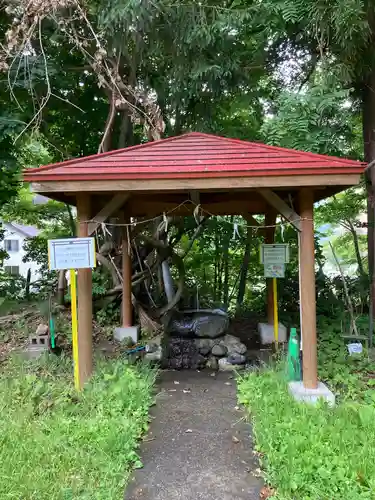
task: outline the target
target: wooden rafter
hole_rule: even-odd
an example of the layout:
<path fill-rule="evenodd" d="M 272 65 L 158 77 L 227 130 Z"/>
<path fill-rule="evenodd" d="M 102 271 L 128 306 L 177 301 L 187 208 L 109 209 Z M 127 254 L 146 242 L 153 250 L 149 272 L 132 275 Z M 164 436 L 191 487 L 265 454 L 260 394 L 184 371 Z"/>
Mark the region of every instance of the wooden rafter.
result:
<path fill-rule="evenodd" d="M 102 222 L 103 222 L 109 217 L 119 210 L 125 203 L 129 198 L 129 193 L 119 193 L 114 196 L 100 211 L 99 213 L 92 218 L 95 222 L 89 223 L 88 230 L 88 234 L 89 236 L 93 234 Z"/>
<path fill-rule="evenodd" d="M 281 198 L 273 191 L 270 189 L 259 189 L 258 191 L 269 204 L 274 208 L 287 220 L 300 232 L 301 230 L 300 216 Z"/>

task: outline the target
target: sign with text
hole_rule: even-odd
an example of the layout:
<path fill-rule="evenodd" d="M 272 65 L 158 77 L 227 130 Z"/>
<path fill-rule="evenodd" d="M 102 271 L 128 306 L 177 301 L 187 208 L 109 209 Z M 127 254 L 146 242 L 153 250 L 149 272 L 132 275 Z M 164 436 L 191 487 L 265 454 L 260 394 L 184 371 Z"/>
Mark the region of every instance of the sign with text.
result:
<path fill-rule="evenodd" d="M 284 278 L 285 276 L 285 265 L 283 264 L 265 264 L 264 267 L 264 276 L 267 278 Z"/>
<path fill-rule="evenodd" d="M 275 264 L 284 264 L 289 263 L 289 244 L 262 244 L 261 247 L 261 263 L 265 265 Z"/>
<path fill-rule="evenodd" d="M 357 354 L 362 354 L 363 350 L 363 347 L 361 343 L 351 343 L 347 345 L 348 350 L 350 355 Z"/>
<path fill-rule="evenodd" d="M 48 241 L 49 270 L 81 269 L 93 268 L 96 266 L 95 243 L 94 238 L 72 238 L 52 240 Z"/>

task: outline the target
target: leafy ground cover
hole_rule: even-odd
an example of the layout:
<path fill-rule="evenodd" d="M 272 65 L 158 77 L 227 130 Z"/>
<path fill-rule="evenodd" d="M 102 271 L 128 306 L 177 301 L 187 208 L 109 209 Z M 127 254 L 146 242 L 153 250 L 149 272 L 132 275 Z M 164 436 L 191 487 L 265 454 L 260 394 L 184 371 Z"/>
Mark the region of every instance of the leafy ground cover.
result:
<path fill-rule="evenodd" d="M 152 387 L 156 373 L 144 365 L 131 366 L 124 364 L 124 360 L 99 361 L 95 376 L 85 390 L 79 394 L 75 392 L 72 383 L 71 359 L 47 357 L 39 361 L 26 363 L 15 359 L 8 362 L 0 374 L 0 499 L 19 500 L 114 500 L 122 498 L 125 485 L 133 468 L 141 465 L 137 452 L 139 440 L 148 429 L 148 411 L 152 401 Z"/>
<path fill-rule="evenodd" d="M 329 382 L 338 397 L 338 405 L 333 409 L 322 403 L 315 407 L 299 404 L 288 395 L 285 371 L 282 364 L 246 375 L 239 379 L 239 400 L 248 408 L 252 418 L 257 447 L 267 482 L 275 488 L 274 498 L 281 500 L 351 500 L 374 499 L 375 483 L 375 396 L 373 377 L 374 365 L 365 359 L 349 359 L 345 352 L 345 347 L 338 333 L 328 329 L 328 333 L 320 341 L 320 376 Z"/>

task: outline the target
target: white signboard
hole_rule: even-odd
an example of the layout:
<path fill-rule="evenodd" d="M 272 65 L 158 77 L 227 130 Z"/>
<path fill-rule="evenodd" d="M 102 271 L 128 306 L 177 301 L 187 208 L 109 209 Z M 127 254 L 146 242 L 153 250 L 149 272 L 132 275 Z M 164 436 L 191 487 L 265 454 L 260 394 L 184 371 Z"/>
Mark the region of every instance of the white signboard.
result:
<path fill-rule="evenodd" d="M 350 355 L 357 354 L 361 354 L 363 351 L 363 347 L 361 343 L 351 343 L 347 345 L 348 349 Z"/>
<path fill-rule="evenodd" d="M 261 247 L 261 263 L 265 265 L 272 264 L 285 264 L 289 262 L 289 244 L 262 244 Z"/>
<path fill-rule="evenodd" d="M 285 276 L 285 265 L 283 264 L 265 264 L 264 267 L 264 276 L 267 278 L 284 278 Z"/>
<path fill-rule="evenodd" d="M 96 266 L 95 243 L 94 238 L 69 238 L 67 239 L 49 240 L 48 243 L 49 269 L 52 270 L 80 269 L 89 268 L 93 268 Z"/>

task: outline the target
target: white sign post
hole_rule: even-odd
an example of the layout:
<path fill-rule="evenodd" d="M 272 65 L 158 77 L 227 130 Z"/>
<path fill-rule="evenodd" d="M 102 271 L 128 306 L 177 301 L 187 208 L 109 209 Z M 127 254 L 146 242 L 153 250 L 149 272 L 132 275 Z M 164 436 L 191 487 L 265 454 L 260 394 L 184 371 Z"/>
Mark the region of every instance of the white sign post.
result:
<path fill-rule="evenodd" d="M 50 270 L 81 269 L 95 267 L 96 263 L 95 244 L 94 238 L 70 238 L 66 239 L 50 240 L 48 242 L 49 266 Z"/>
<path fill-rule="evenodd" d="M 276 346 L 278 345 L 278 312 L 277 279 L 285 277 L 285 264 L 289 262 L 289 244 L 262 244 L 260 255 L 261 262 L 264 266 L 264 277 L 273 279 L 273 283 L 274 321 L 274 335 Z"/>
<path fill-rule="evenodd" d="M 74 369 L 74 377 L 76 390 L 80 390 L 79 365 L 78 334 L 77 307 L 76 276 L 76 269 L 87 269 L 96 267 L 96 259 L 95 242 L 94 238 L 67 238 L 69 239 L 48 240 L 48 258 L 50 270 L 70 270 L 71 305 L 72 327 L 72 338 Z"/>
<path fill-rule="evenodd" d="M 262 244 L 261 247 L 261 263 L 266 265 L 271 264 L 284 264 L 289 263 L 289 244 Z"/>

